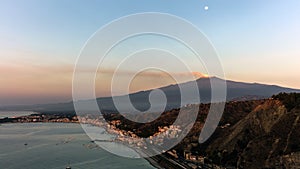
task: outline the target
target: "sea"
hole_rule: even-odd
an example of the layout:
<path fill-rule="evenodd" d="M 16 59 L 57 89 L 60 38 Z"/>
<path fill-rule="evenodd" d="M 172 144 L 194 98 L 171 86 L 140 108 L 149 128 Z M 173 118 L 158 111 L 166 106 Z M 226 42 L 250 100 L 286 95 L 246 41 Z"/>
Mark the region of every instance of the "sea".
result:
<path fill-rule="evenodd" d="M 0 168 L 11 169 L 65 169 L 69 164 L 74 169 L 155 169 L 145 159 L 139 158 L 126 158 L 115 155 L 101 148 L 91 141 L 91 140 L 84 132 L 80 124 L 64 123 L 25 123 L 21 124 L 17 123 L 11 124 L 0 124 Z M 14 112 L 14 117 L 25 115 L 24 113 L 30 114 L 33 112 Z M 8 112 L 0 112 L 1 117 L 10 117 Z M 104 132 L 101 132 L 107 139 L 114 136 Z M 118 149 L 120 145 L 110 145 L 110 148 Z M 118 143 L 110 143 L 114 144 Z"/>

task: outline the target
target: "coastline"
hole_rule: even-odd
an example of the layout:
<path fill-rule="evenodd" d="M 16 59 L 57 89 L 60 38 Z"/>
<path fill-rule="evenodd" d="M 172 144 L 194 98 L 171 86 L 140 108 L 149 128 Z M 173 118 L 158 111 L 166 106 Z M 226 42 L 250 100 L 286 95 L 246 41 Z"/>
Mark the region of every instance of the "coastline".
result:
<path fill-rule="evenodd" d="M 131 159 L 121 158 L 110 153 L 100 148 L 89 139 L 81 129 L 80 124 L 68 123 L 7 123 L 0 126 L 1 134 L 1 143 L 2 143 L 0 156 L 0 168 L 12 168 L 10 169 L 30 168 L 34 169 L 45 168 L 45 166 L 50 169 L 65 169 L 68 164 L 73 168 L 85 168 L 89 169 L 98 168 L 115 168 L 138 169 L 143 168 L 156 169 L 144 159 Z M 23 158 L 27 156 L 29 158 Z"/>
<path fill-rule="evenodd" d="M 74 118 L 75 116 L 69 119 L 68 117 L 67 120 L 65 116 L 47 115 L 40 113 L 35 113 L 37 114 L 32 114 L 23 116 L 15 117 L 7 117 L 0 119 L 0 127 L 2 123 L 3 124 L 27 124 L 25 123 L 32 124 L 52 123 L 69 124 L 71 123 L 76 124 L 80 124 L 77 118 Z M 150 157 L 146 158 L 144 158 L 149 164 L 155 168 L 160 169 L 165 169 L 154 159 L 156 158 Z M 106 127 L 103 127 L 108 134 L 109 132 Z M 52 118 L 55 116 L 55 117 L 53 120 Z M 40 117 L 44 117 L 45 118 L 40 118 Z"/>
<path fill-rule="evenodd" d="M 86 119 L 84 119 L 88 121 L 82 121 L 82 117 L 78 117 L 74 114 L 62 113 L 55 114 L 51 114 L 37 113 L 38 114 L 33 114 L 26 116 L 24 116 L 9 118 L 0 119 L 0 126 L 1 124 L 24 123 L 37 123 L 35 124 L 42 123 L 64 123 L 85 124 L 89 124 L 94 126 L 103 128 L 107 133 L 112 135 L 116 135 L 121 134 L 112 129 L 111 126 L 107 126 L 100 122 L 96 123 L 91 123 Z M 143 159 L 147 160 L 148 163 L 155 168 L 160 169 L 170 168 L 175 169 L 186 169 L 193 168 L 181 160 L 170 157 L 166 154 L 159 154 L 159 155 L 148 157 Z M 144 150 L 141 147 L 139 152 L 135 151 L 139 154 L 147 154 L 146 150 Z M 121 139 L 117 137 L 115 141 L 120 143 L 125 144 Z M 135 145 L 128 145 L 131 146 L 137 146 Z"/>
<path fill-rule="evenodd" d="M 25 115 L 26 116 L 9 117 L 1 118 L 0 120 L 0 124 L 7 123 L 79 123 L 79 122 L 75 114 L 63 113 L 50 114 L 40 113 L 33 113 L 35 114 Z"/>

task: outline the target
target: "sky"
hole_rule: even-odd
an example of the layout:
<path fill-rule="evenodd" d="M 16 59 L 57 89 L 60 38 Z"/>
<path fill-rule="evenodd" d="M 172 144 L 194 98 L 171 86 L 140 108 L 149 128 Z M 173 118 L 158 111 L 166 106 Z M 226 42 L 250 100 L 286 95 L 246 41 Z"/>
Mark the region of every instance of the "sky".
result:
<path fill-rule="evenodd" d="M 300 54 L 300 23 L 299 19 L 300 13 L 300 0 L 253 0 L 249 1 L 231 0 L 192 0 L 188 1 L 180 0 L 100 0 L 96 1 L 72 0 L 1 0 L 0 7 L 0 105 L 30 104 L 63 102 L 72 100 L 72 76 L 77 57 L 88 39 L 100 28 L 114 20 L 127 15 L 145 12 L 158 12 L 171 14 L 185 19 L 193 24 L 204 33 L 214 46 L 222 63 L 226 79 L 247 82 L 253 82 L 277 85 L 294 88 L 300 88 L 299 72 Z M 140 73 L 129 91 L 133 92 L 166 85 L 175 82 L 165 72 L 149 72 Z M 99 88 L 99 95 L 104 96 L 109 95 L 109 80 L 115 68 L 108 65 L 99 77 L 96 83 Z M 193 75 L 199 76 L 199 72 L 206 73 L 202 66 L 195 63 L 188 55 L 181 57 L 193 66 Z M 137 38 L 122 44 L 126 47 L 143 42 L 153 42 L 156 37 L 147 37 Z M 161 45 L 174 43 L 167 39 L 161 39 L 154 42 L 160 41 Z M 122 56 L 122 50 L 110 58 L 113 61 L 120 60 L 116 55 Z M 183 77 L 182 82 L 188 80 L 184 78 L 186 72 L 177 72 L 175 67 L 174 71 Z M 149 56 L 144 56 L 145 61 L 153 59 Z M 204 10 L 206 5 L 209 10 Z"/>

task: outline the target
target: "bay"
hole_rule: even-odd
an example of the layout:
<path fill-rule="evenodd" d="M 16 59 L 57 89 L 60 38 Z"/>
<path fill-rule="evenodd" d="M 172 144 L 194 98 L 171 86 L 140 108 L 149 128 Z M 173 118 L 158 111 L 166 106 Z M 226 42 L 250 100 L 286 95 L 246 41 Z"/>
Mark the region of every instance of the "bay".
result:
<path fill-rule="evenodd" d="M 154 167 L 149 164 L 145 159 L 138 159 L 126 158 L 114 155 L 104 150 L 91 141 L 89 137 L 84 132 L 79 124 L 63 123 L 29 123 L 19 124 L 15 123 L 13 124 L 2 124 L 0 127 L 0 166 L 9 169 L 19 169 L 23 168 L 28 169 L 65 169 L 69 162 L 72 168 L 73 169 L 122 169 L 153 169 Z M 107 138 L 112 137 L 107 134 Z"/>

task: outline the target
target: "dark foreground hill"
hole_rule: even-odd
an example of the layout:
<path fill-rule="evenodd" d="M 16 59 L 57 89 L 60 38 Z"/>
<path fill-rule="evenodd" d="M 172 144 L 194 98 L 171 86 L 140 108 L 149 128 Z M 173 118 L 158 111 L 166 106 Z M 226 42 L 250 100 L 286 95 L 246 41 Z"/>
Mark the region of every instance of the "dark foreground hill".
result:
<path fill-rule="evenodd" d="M 199 106 L 198 118 L 192 129 L 189 133 L 174 149 L 177 153 L 178 157 L 185 158 L 185 154 L 191 154 L 192 156 L 205 157 L 211 163 L 228 168 L 280 168 L 300 168 L 300 94 L 292 93 L 287 95 L 283 93 L 268 99 L 249 101 L 227 102 L 223 116 L 215 132 L 208 141 L 202 144 L 199 143 L 199 136 L 209 109 L 210 104 L 191 105 L 182 109 L 186 114 L 185 118 L 189 118 L 189 114 L 195 107 Z M 120 120 L 121 122 L 117 127 L 122 130 L 131 131 L 141 137 L 148 137 L 158 132 L 158 128 L 170 125 L 176 120 L 178 113 L 181 109 L 173 109 L 173 110 L 165 112 L 157 119 L 149 123 L 144 124 L 140 123 L 136 123 L 126 119 L 119 114 L 105 114 L 105 118 L 109 121 Z"/>
<path fill-rule="evenodd" d="M 233 166 L 239 168 L 300 168 L 300 94 L 293 94 L 279 94 L 259 105 L 252 111 L 250 113 L 235 124 L 227 128 L 219 128 L 204 147 L 206 153 L 216 163 L 220 163 L 224 166 Z"/>

